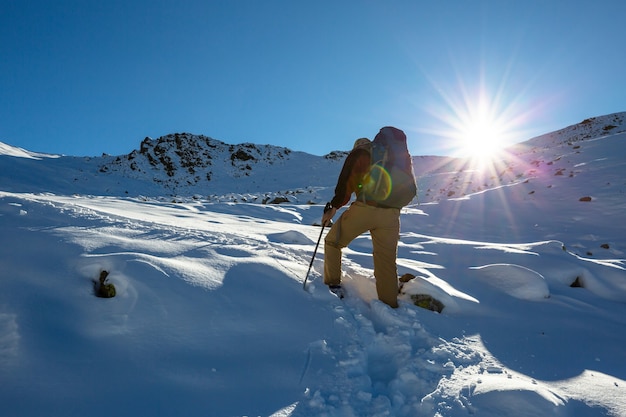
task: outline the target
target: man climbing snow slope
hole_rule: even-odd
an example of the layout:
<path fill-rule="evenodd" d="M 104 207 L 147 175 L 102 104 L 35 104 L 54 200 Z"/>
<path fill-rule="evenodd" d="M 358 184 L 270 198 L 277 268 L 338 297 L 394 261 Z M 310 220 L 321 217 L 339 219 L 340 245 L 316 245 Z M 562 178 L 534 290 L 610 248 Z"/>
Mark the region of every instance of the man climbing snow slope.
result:
<path fill-rule="evenodd" d="M 392 308 L 397 308 L 398 282 L 396 260 L 400 226 L 400 209 L 411 201 L 416 194 L 416 188 L 411 161 L 406 145 L 406 137 L 401 130 L 391 127 L 383 127 L 372 142 L 366 138 L 357 139 L 341 170 L 332 200 L 326 205 L 322 219 L 324 226 L 329 223 L 338 209 L 349 202 L 353 192 L 357 198 L 332 226 L 325 239 L 324 256 L 324 282 L 334 294 L 343 299 L 344 293 L 341 284 L 341 263 L 342 249 L 347 246 L 358 236 L 369 231 L 372 237 L 374 273 L 378 298 Z"/>

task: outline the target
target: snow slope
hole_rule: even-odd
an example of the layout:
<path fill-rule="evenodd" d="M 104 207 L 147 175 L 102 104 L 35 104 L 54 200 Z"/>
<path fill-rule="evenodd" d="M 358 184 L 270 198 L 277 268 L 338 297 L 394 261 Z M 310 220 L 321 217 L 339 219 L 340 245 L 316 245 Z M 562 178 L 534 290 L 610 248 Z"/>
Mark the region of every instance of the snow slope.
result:
<path fill-rule="evenodd" d="M 316 225 L 342 163 L 322 167 L 319 184 L 303 183 L 300 188 L 273 186 L 237 193 L 238 179 L 222 178 L 223 195 L 158 195 L 159 186 L 137 177 L 126 182 L 127 190 L 98 194 L 114 181 L 99 170 L 101 159 L 89 170 L 84 158 L 59 157 L 56 171 L 44 159 L 34 160 L 5 150 L 0 158 L 0 272 L 0 412 L 7 416 L 333 416 L 626 416 L 626 243 L 624 218 L 626 182 L 624 113 L 603 117 L 528 141 L 482 170 L 467 161 L 431 158 L 419 168 L 420 202 L 403 209 L 398 271 L 417 276 L 403 287 L 400 308 L 392 310 L 375 299 L 370 236 L 361 236 L 344 252 L 346 298 L 343 302 L 332 296 L 321 282 L 323 251 L 318 251 L 306 291 L 301 286 L 321 230 Z M 118 290 L 115 299 L 95 298 L 92 282 L 104 268 Z M 429 294 L 445 303 L 441 314 L 414 306 L 411 294 Z M 293 164 L 281 174 L 293 181 L 311 156 L 292 153 Z M 262 204 L 263 197 L 282 189 L 291 201 L 281 204 Z M 81 193 L 70 192 L 72 182 L 81 182 Z M 82 171 L 83 181 L 63 176 Z"/>

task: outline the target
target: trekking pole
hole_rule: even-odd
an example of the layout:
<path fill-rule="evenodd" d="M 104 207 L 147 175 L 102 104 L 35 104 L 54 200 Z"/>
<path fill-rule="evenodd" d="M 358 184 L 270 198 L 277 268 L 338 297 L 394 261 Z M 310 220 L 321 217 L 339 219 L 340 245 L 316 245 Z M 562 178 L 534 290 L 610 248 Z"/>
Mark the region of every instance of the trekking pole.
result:
<path fill-rule="evenodd" d="M 310 272 L 317 252 L 321 239 L 324 229 L 325 225 L 323 223 L 320 233 L 312 258 L 309 265 L 308 270 L 303 283 L 303 289 L 306 289 L 306 285 L 308 277 Z"/>
<path fill-rule="evenodd" d="M 303 283 L 303 289 L 306 289 L 306 285 L 308 278 L 310 272 L 317 252 L 321 239 L 325 227 L 325 223 L 323 223 L 317 243 L 315 247 L 309 267 Z M 324 213 L 325 213 L 331 209 L 332 209 L 332 207 L 331 202 L 327 203 L 324 209 Z"/>

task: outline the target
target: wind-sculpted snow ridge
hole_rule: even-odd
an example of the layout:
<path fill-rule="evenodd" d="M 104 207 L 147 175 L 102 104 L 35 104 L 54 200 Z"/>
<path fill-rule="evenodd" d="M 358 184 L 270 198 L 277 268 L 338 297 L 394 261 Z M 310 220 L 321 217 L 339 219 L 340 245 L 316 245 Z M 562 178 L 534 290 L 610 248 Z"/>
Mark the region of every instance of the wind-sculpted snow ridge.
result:
<path fill-rule="evenodd" d="M 14 157 L 39 160 L 43 158 L 56 158 L 61 157 L 58 155 L 47 154 L 41 153 L 33 152 L 26 150 L 22 148 L 16 147 L 0 142 L 0 156 L 10 156 Z"/>

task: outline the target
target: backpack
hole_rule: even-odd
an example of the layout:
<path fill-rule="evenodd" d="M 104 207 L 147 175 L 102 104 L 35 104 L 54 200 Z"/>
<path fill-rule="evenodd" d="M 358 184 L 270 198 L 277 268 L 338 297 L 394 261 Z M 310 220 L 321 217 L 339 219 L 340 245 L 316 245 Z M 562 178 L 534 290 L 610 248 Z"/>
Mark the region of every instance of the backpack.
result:
<path fill-rule="evenodd" d="M 417 187 L 413 171 L 412 160 L 408 150 L 406 136 L 403 131 L 393 127 L 383 127 L 371 143 L 371 166 L 361 185 L 358 198 L 364 201 L 373 201 L 382 207 L 401 208 L 410 203 L 417 194 Z"/>

